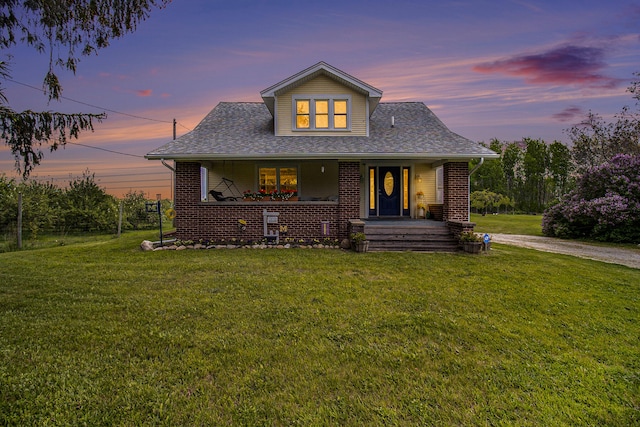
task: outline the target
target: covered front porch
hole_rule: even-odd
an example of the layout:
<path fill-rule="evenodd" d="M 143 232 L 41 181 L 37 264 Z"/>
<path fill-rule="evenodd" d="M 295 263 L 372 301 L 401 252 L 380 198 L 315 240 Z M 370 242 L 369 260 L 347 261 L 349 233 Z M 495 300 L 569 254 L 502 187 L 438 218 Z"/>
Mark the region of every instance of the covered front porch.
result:
<path fill-rule="evenodd" d="M 359 227 L 373 241 L 372 250 L 454 250 L 453 242 L 460 232 L 474 226 L 468 222 L 468 167 L 466 162 L 448 162 L 443 164 L 442 204 L 430 203 L 437 200 L 436 170 L 429 165 L 407 162 L 408 166 L 382 165 L 364 161 L 318 161 L 275 162 L 265 165 L 258 161 L 176 162 L 176 217 L 174 222 L 178 239 L 234 240 L 256 241 L 275 234 L 291 239 L 320 240 L 329 239 L 341 241 L 348 238 Z M 275 184 L 283 188 L 296 190 L 297 200 L 266 201 L 248 200 L 241 196 L 241 192 L 266 190 Z M 383 214 L 372 210 L 371 195 L 380 206 L 384 197 L 398 197 L 393 202 L 398 208 Z M 434 217 L 443 221 L 430 220 L 420 216 L 418 207 L 421 203 L 439 210 Z M 393 188 L 384 188 L 388 183 L 387 173 L 390 168 L 400 172 L 399 179 L 394 179 Z M 224 199 L 219 200 L 209 195 L 217 187 Z M 264 219 L 265 211 L 273 216 L 272 222 L 265 225 Z"/>

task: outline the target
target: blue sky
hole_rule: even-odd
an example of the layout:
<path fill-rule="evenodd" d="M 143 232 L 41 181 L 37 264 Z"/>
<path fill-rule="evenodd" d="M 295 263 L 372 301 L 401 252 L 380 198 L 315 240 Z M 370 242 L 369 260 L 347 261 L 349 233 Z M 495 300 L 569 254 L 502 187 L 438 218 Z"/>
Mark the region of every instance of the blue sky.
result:
<path fill-rule="evenodd" d="M 260 101 L 259 91 L 322 60 L 384 91 L 382 101 L 421 101 L 431 108 L 451 130 L 476 141 L 502 140 L 511 141 L 527 137 L 568 141 L 563 130 L 580 121 L 590 109 L 608 118 L 634 102 L 626 91 L 634 72 L 640 72 L 640 2 L 510 0 L 438 1 L 425 0 L 301 2 L 297 1 L 193 0 L 175 1 L 163 10 L 157 10 L 133 32 L 93 56 L 83 58 L 75 75 L 59 70 L 66 100 L 49 104 L 41 92 L 13 82 L 1 82 L 13 109 L 45 109 L 72 112 L 101 112 L 108 109 L 108 120 L 96 126 L 95 133 L 81 135 L 79 143 L 130 155 L 125 155 L 77 145 L 45 155 L 42 165 L 35 169 L 33 177 L 62 183 L 88 169 L 108 192 L 118 195 L 130 189 L 169 197 L 170 173 L 163 167 L 139 157 L 171 139 L 173 117 L 178 121 L 178 136 L 193 128 L 220 101 Z M 12 50 L 11 69 L 13 80 L 39 88 L 47 68 L 47 56 L 21 47 Z M 0 170 L 13 178 L 13 159 L 4 145 L 0 151 Z"/>

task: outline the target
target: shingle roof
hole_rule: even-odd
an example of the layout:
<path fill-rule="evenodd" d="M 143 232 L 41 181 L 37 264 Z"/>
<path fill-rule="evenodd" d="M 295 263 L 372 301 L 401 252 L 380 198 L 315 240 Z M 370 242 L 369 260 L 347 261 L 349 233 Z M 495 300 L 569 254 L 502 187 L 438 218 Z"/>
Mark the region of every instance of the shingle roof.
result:
<path fill-rule="evenodd" d="M 475 142 L 450 131 L 425 104 L 416 102 L 380 103 L 371 117 L 369 136 L 275 136 L 272 117 L 267 107 L 262 103 L 239 102 L 235 103 L 224 102 L 217 105 L 197 126 L 194 130 L 148 153 L 146 157 L 150 159 L 202 160 L 219 158 L 252 159 L 276 158 L 285 159 L 324 158 L 339 159 L 399 159 L 404 158 L 419 159 L 464 159 L 481 157 L 498 158 L 497 154 Z M 395 126 L 390 126 L 394 116 Z"/>

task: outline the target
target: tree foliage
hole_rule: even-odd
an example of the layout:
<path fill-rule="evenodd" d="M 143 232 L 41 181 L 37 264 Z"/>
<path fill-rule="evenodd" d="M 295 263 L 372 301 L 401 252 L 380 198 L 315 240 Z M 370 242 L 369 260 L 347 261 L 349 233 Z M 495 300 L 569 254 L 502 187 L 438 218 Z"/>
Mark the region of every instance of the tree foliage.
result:
<path fill-rule="evenodd" d="M 117 224 L 117 203 L 114 197 L 106 193 L 95 181 L 95 175 L 86 171 L 82 177 L 70 181 L 63 200 L 63 223 L 67 229 L 87 231 L 88 232 L 114 230 Z"/>
<path fill-rule="evenodd" d="M 543 233 L 549 236 L 569 238 L 590 238 L 598 240 L 620 242 L 640 242 L 640 155 L 633 156 L 622 154 L 601 165 L 589 169 L 579 178 L 576 188 L 570 192 L 558 203 L 548 209 L 543 216 Z"/>
<path fill-rule="evenodd" d="M 75 73 L 80 57 L 93 54 L 109 45 L 110 41 L 134 31 L 139 23 L 148 17 L 152 9 L 165 7 L 171 0 L 50 0 L 44 1 L 22 0 L 5 0 L 0 3 L 0 48 L 5 53 L 0 63 L 0 79 L 10 78 L 9 61 L 11 57 L 8 50 L 18 44 L 24 44 L 49 57 L 49 65 L 44 74 L 43 87 L 50 101 L 60 99 L 62 90 L 56 70 L 65 69 Z M 94 122 L 106 118 L 106 114 L 66 114 L 54 112 L 16 111 L 10 108 L 9 102 L 0 86 L 0 123 L 2 127 L 2 137 L 10 148 L 16 160 L 16 169 L 26 177 L 43 158 L 42 145 L 48 145 L 51 152 L 66 143 L 69 138 L 77 138 L 81 131 L 92 131 Z"/>
<path fill-rule="evenodd" d="M 16 233 L 18 193 L 22 193 L 23 214 L 22 219 L 23 231 L 28 238 L 36 240 L 41 234 L 56 233 L 116 232 L 119 218 L 119 204 L 122 203 L 123 209 L 122 230 L 158 228 L 159 218 L 157 213 L 147 213 L 145 207 L 146 199 L 143 192 L 128 192 L 121 201 L 108 194 L 95 180 L 95 175 L 86 170 L 82 176 L 71 179 L 66 188 L 61 188 L 47 182 L 40 182 L 28 179 L 18 183 L 13 179 L 9 179 L 4 175 L 0 175 L 0 234 L 9 235 Z M 171 206 L 169 200 L 162 200 L 162 213 Z M 163 216 L 163 222 L 168 223 L 167 219 Z"/>
<path fill-rule="evenodd" d="M 640 112 L 625 105 L 620 112 L 614 116 L 615 121 L 607 122 L 597 114 L 590 111 L 584 121 L 570 128 L 568 132 L 572 142 L 572 154 L 576 171 L 581 174 L 587 170 L 605 163 L 619 154 L 640 155 Z M 627 90 L 636 101 L 640 101 L 640 81 L 634 81 Z M 640 77 L 640 73 L 635 73 L 636 77 Z"/>
<path fill-rule="evenodd" d="M 544 141 L 539 139 L 525 138 L 522 142 L 503 143 L 494 139 L 488 147 L 501 155 L 499 159 L 487 161 L 471 176 L 471 188 L 472 194 L 485 191 L 502 196 L 503 200 L 499 205 L 506 207 L 515 207 L 520 210 L 531 212 L 542 212 L 552 201 L 560 196 L 570 188 L 572 169 L 570 159 L 570 151 L 563 143 L 556 141 L 549 145 Z M 482 197 L 476 202 L 483 206 Z M 498 206 L 490 204 L 486 206 Z"/>
<path fill-rule="evenodd" d="M 513 208 L 513 202 L 509 197 L 485 189 L 481 191 L 475 191 L 470 194 L 470 201 L 471 207 L 484 214 L 489 213 L 498 213 L 502 207 L 506 212 L 508 208 Z"/>

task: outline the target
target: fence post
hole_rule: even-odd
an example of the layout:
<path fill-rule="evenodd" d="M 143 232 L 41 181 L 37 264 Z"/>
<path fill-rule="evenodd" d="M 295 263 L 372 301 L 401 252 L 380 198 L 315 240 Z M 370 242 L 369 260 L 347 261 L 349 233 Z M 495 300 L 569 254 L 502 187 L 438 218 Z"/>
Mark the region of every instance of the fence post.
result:
<path fill-rule="evenodd" d="M 18 207 L 17 228 L 17 241 L 18 249 L 22 249 L 22 194 L 20 191 L 18 194 Z"/>
<path fill-rule="evenodd" d="M 117 237 L 120 238 L 121 236 L 121 231 L 123 215 L 123 202 L 125 202 L 121 200 L 120 202 L 119 209 L 119 216 L 117 233 Z"/>

